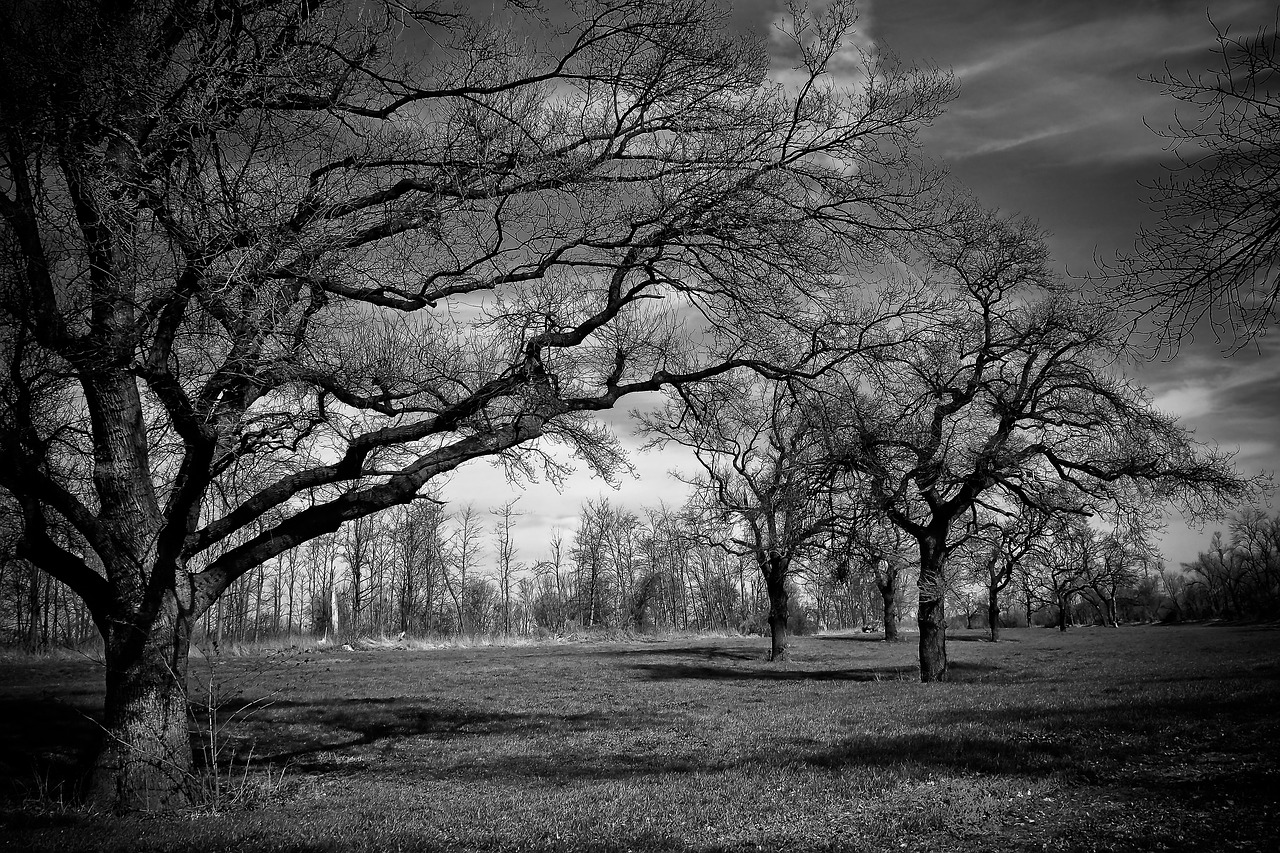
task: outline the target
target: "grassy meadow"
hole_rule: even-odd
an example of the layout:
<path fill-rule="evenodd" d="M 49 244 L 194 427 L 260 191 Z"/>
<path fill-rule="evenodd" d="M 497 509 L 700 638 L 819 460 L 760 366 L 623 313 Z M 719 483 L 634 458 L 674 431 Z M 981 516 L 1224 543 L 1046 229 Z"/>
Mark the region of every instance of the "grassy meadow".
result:
<path fill-rule="evenodd" d="M 98 664 L 78 658 L 0 659 L 0 848 L 36 851 L 396 851 L 1269 850 L 1280 833 L 1280 632 L 1270 627 L 1184 626 L 1009 631 L 998 645 L 965 631 L 950 633 L 951 684 L 918 684 L 913 641 L 885 645 L 875 634 L 798 637 L 789 665 L 765 663 L 767 641 L 758 637 L 432 649 L 333 649 L 192 659 L 192 698 L 217 709 L 198 721 L 221 753 L 219 792 L 206 805 L 178 814 L 115 816 L 75 807 L 66 783 L 77 748 L 91 741 L 102 683 Z"/>

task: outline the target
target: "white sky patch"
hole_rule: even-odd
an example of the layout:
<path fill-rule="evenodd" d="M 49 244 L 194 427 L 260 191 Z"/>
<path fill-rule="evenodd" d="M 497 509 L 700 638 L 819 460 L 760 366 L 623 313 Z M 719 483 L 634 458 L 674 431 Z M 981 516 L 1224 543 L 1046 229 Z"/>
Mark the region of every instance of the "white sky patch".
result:
<path fill-rule="evenodd" d="M 672 446 L 662 450 L 641 451 L 641 439 L 634 434 L 624 406 L 608 414 L 634 469 L 634 476 L 623 472 L 616 490 L 591 472 L 584 463 L 578 462 L 559 488 L 548 481 L 514 483 L 508 480 L 502 467 L 488 460 L 475 460 L 457 468 L 442 486 L 442 497 L 450 503 L 446 511 L 457 512 L 470 503 L 481 514 L 486 531 L 480 565 L 490 569 L 493 565 L 492 533 L 493 521 L 488 512 L 517 497 L 516 513 L 520 513 L 513 536 L 517 550 L 516 559 L 526 567 L 547 557 L 553 530 L 560 529 L 566 549 L 570 546 L 583 503 L 603 498 L 642 517 L 646 508 L 656 509 L 663 503 L 677 511 L 688 499 L 690 488 L 669 475 L 672 468 L 692 473 L 698 466 L 690 451 Z M 560 448 L 552 448 L 556 459 L 567 461 L 567 454 Z"/>
<path fill-rule="evenodd" d="M 1188 418 L 1214 409 L 1214 397 L 1239 387 L 1255 384 L 1276 375 L 1277 367 L 1274 358 L 1262 357 L 1249 361 L 1243 357 L 1225 358 L 1216 350 L 1206 351 L 1202 348 L 1195 350 L 1189 348 L 1172 361 L 1162 364 L 1154 364 L 1146 371 L 1148 375 L 1169 373 L 1168 378 L 1149 378 L 1149 386 L 1153 392 L 1157 406 L 1168 411 Z"/>
<path fill-rule="evenodd" d="M 1168 390 L 1154 397 L 1153 401 L 1156 408 L 1175 415 L 1182 419 L 1190 419 L 1197 418 L 1213 410 L 1213 393 L 1208 386 L 1186 385 Z"/>

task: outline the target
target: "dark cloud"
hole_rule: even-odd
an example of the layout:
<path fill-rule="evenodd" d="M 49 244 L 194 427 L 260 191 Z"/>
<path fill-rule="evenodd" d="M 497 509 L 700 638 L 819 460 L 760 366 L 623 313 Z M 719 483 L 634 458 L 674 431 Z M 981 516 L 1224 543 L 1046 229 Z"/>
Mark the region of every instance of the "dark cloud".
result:
<path fill-rule="evenodd" d="M 1280 372 L 1273 372 L 1254 377 L 1223 389 L 1214 395 L 1214 404 L 1223 411 L 1238 419 L 1254 419 L 1267 422 L 1272 438 L 1280 438 Z"/>

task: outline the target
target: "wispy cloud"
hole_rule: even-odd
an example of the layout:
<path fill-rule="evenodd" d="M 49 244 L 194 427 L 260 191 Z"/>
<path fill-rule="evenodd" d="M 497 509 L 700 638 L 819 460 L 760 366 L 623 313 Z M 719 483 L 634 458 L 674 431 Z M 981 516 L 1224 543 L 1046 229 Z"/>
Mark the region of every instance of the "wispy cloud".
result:
<path fill-rule="evenodd" d="M 1162 143 L 1142 124 L 1145 117 L 1158 127 L 1172 118 L 1172 103 L 1141 76 L 1161 75 L 1166 63 L 1208 61 L 1214 37 L 1202 3 L 1078 3 L 1022 3 L 1015 7 L 997 3 L 923 4 L 939 14 L 938 27 L 949 35 L 946 41 L 922 37 L 926 47 L 938 52 L 936 59 L 952 66 L 961 82 L 961 97 L 931 135 L 931 142 L 945 159 L 956 161 L 1035 144 L 1050 158 L 1109 161 L 1143 155 L 1160 149 Z M 1210 11 L 1223 26 L 1243 20 L 1259 23 L 1260 2 L 1216 3 Z M 925 24 L 923 13 L 914 23 Z"/>

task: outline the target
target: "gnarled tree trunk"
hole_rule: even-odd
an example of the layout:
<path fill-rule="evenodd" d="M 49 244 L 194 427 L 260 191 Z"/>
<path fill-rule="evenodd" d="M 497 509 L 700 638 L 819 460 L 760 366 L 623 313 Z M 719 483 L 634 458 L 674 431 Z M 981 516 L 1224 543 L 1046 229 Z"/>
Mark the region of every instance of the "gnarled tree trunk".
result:
<path fill-rule="evenodd" d="M 920 635 L 919 650 L 921 677 L 922 682 L 946 681 L 948 666 L 945 641 L 945 611 L 943 573 L 945 552 L 943 537 L 927 535 L 918 539 L 921 563 L 919 583 L 919 600 L 918 623 Z"/>
<path fill-rule="evenodd" d="M 190 803 L 193 795 L 193 762 L 186 680 L 192 619 L 181 614 L 169 593 L 148 627 L 144 619 L 125 616 L 111 621 L 106 639 L 106 688 L 101 746 L 92 768 L 86 798 L 94 805 L 119 811 L 168 809 Z"/>

